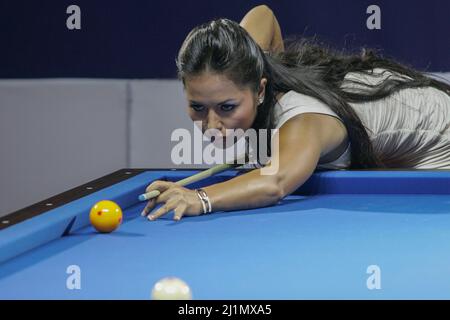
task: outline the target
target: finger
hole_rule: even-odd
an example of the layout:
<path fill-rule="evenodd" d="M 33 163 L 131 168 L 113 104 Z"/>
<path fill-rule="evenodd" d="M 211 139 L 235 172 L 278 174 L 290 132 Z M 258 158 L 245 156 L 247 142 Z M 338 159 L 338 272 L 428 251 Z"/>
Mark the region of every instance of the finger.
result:
<path fill-rule="evenodd" d="M 168 189 L 155 198 L 150 199 L 148 203 L 140 215 L 144 216 L 148 215 L 149 212 L 158 204 L 167 202 L 170 198 L 175 192 L 173 191 L 177 189 L 172 186 L 172 189 L 169 185 L 169 189 Z M 158 188 L 162 186 L 157 184 L 156 184 L 152 186 Z M 161 182 L 167 182 L 165 181 L 158 181 Z M 168 182 L 172 184 L 174 183 L 170 182 Z M 163 198 L 161 196 L 164 194 Z"/>
<path fill-rule="evenodd" d="M 167 181 L 158 180 L 153 182 L 146 188 L 146 193 L 151 192 L 149 191 L 157 190 L 161 192 L 161 193 L 165 191 L 175 184 L 175 183 Z"/>
<path fill-rule="evenodd" d="M 155 220 L 171 211 L 171 210 L 175 209 L 176 205 L 174 204 L 166 203 L 166 204 L 159 208 L 156 212 L 149 215 L 148 218 L 150 220 Z"/>
<path fill-rule="evenodd" d="M 145 216 L 154 208 L 156 204 L 156 199 L 158 198 L 152 198 L 154 199 L 150 199 L 141 213 L 141 216 Z"/>
<path fill-rule="evenodd" d="M 178 221 L 181 220 L 181 219 L 186 211 L 187 207 L 187 204 L 183 203 L 181 204 L 175 208 L 174 213 L 174 220 Z"/>
<path fill-rule="evenodd" d="M 170 199 L 174 197 L 181 196 L 182 192 L 182 188 L 181 190 L 180 187 L 176 186 L 173 186 L 160 194 L 156 199 L 156 202 L 157 204 L 169 201 Z"/>

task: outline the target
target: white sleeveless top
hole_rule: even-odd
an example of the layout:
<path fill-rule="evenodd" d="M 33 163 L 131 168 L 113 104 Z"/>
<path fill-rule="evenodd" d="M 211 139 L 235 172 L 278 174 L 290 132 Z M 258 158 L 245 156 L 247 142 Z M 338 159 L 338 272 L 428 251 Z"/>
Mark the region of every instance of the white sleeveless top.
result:
<path fill-rule="evenodd" d="M 432 87 L 424 87 L 422 88 L 414 88 L 402 89 L 382 99 L 370 102 L 356 103 L 350 103 L 365 127 L 374 148 L 375 153 L 384 155 L 395 163 L 403 163 L 403 168 L 426 169 L 450 169 L 450 96 L 444 92 Z M 361 86 L 351 82 L 353 80 L 358 80 L 375 86 L 388 78 L 400 79 L 408 77 L 380 68 L 375 68 L 370 75 L 359 73 L 351 73 L 347 74 L 341 88 L 349 92 L 361 90 Z"/>
<path fill-rule="evenodd" d="M 293 91 L 289 91 L 281 97 L 275 106 L 275 128 L 278 129 L 286 122 L 297 115 L 305 113 L 316 113 L 330 115 L 342 121 L 338 115 L 328 106 L 316 98 Z M 351 145 L 349 143 L 344 153 L 337 159 L 332 162 L 318 165 L 316 169 L 344 169 L 350 166 L 351 158 Z"/>
<path fill-rule="evenodd" d="M 450 169 L 450 97 L 440 90 L 430 87 L 425 88 L 403 89 L 383 99 L 371 102 L 350 103 L 364 125 L 373 144 L 375 154 L 385 154 L 391 159 L 399 159 L 406 164 L 406 168 L 429 169 Z M 327 105 L 315 98 L 293 91 L 289 91 L 283 95 L 275 106 L 275 118 L 276 128 L 280 128 L 287 121 L 298 114 L 307 113 L 317 113 L 329 115 L 341 120 Z M 377 85 L 389 77 L 398 78 L 405 77 L 383 69 L 375 68 L 370 75 L 355 72 L 347 74 L 341 87 L 348 92 L 357 92 L 371 89 L 352 82 L 354 80 L 373 85 Z M 318 165 L 316 169 L 344 169 L 349 167 L 351 162 L 351 144 L 349 143 L 346 150 L 333 162 Z"/>

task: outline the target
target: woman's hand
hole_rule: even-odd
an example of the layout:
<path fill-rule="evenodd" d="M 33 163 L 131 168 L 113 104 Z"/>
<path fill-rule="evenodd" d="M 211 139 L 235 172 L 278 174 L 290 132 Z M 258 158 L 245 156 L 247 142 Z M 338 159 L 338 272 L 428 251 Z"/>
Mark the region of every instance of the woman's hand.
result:
<path fill-rule="evenodd" d="M 178 221 L 184 216 L 196 216 L 203 213 L 203 209 L 201 201 L 198 196 L 196 191 L 182 187 L 172 182 L 158 180 L 150 184 L 146 189 L 146 193 L 157 189 L 160 193 L 159 196 L 150 200 L 142 212 L 142 216 L 148 216 L 148 220 L 154 220 L 164 215 L 173 210 L 175 211 L 174 220 Z M 149 214 L 149 213 L 158 203 L 166 203 L 153 213 Z"/>

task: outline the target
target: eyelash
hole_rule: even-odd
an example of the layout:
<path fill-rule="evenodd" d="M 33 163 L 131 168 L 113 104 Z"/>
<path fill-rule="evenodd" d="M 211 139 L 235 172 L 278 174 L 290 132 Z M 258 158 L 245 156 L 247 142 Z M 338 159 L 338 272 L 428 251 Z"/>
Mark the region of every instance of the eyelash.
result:
<path fill-rule="evenodd" d="M 231 104 L 225 104 L 221 106 L 221 110 L 225 111 L 226 112 L 232 111 L 236 106 L 237 105 Z M 228 108 L 223 108 L 225 107 L 230 107 Z"/>
<path fill-rule="evenodd" d="M 221 110 L 225 112 L 229 112 L 233 110 L 238 105 L 230 104 L 223 104 L 225 105 L 221 105 Z M 201 112 L 204 111 L 205 107 L 204 106 L 191 104 L 190 106 L 193 110 L 197 112 Z M 224 108 L 225 107 L 227 108 Z"/>
<path fill-rule="evenodd" d="M 198 112 L 202 112 L 204 110 L 204 106 L 191 104 L 190 106 L 194 111 Z"/>

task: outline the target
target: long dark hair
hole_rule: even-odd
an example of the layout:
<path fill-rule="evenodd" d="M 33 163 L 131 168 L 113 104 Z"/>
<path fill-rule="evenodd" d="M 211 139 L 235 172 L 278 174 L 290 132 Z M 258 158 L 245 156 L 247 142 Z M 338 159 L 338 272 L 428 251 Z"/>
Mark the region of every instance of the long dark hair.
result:
<path fill-rule="evenodd" d="M 431 86 L 450 94 L 450 85 L 431 78 L 420 72 L 389 59 L 381 57 L 374 50 L 363 48 L 360 53 L 354 54 L 336 51 L 325 45 L 318 42 L 316 38 L 305 38 L 288 42 L 285 52 L 266 54 L 243 28 L 236 22 L 221 18 L 198 26 L 189 33 L 180 49 L 176 60 L 179 78 L 185 83 L 186 77 L 200 74 L 206 70 L 225 75 L 237 85 L 251 88 L 254 92 L 258 92 L 261 78 L 267 78 L 264 103 L 258 107 L 257 115 L 252 127 L 256 129 L 270 129 L 275 127 L 274 110 L 277 93 L 284 93 L 292 90 L 316 98 L 330 107 L 341 119 L 346 127 L 351 144 L 351 168 L 375 168 L 392 166 L 383 155 L 375 153 L 367 131 L 358 116 L 349 103 L 378 100 L 404 88 L 411 88 Z M 356 72 L 371 74 L 374 68 L 381 68 L 398 73 L 401 77 L 389 77 L 377 85 L 370 85 L 356 80 L 355 84 L 360 86 L 361 90 L 344 90 L 341 86 L 347 73 Z"/>

